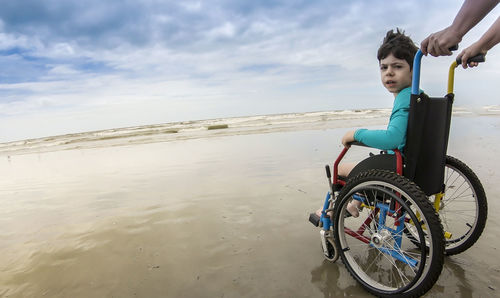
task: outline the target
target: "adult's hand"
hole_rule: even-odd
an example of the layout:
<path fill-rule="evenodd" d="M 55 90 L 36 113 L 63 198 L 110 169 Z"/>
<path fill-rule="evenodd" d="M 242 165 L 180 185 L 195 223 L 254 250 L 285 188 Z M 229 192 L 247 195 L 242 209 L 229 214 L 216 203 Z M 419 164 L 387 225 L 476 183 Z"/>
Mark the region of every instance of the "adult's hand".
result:
<path fill-rule="evenodd" d="M 465 69 L 468 67 L 474 67 L 478 66 L 479 62 L 471 62 L 467 63 L 467 60 L 479 54 L 483 54 L 485 55 L 487 51 L 482 49 L 481 44 L 480 42 L 475 42 L 475 43 L 463 50 L 457 57 L 457 59 L 461 58 L 462 62 L 461 66 Z"/>
<path fill-rule="evenodd" d="M 461 35 L 450 27 L 448 27 L 440 31 L 430 34 L 427 38 L 422 41 L 420 49 L 424 55 L 430 54 L 435 57 L 440 56 L 448 56 L 452 54 L 450 50 L 451 47 L 460 43 L 461 39 Z"/>

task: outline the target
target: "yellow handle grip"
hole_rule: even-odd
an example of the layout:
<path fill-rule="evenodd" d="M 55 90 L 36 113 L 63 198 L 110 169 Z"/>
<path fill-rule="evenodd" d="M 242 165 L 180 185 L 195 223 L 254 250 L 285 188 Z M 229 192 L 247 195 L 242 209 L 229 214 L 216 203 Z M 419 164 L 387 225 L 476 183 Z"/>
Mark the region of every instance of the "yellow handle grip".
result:
<path fill-rule="evenodd" d="M 457 68 L 457 63 L 455 60 L 451 65 L 449 69 L 448 82 L 448 86 L 447 93 L 449 94 L 453 93 L 454 85 L 454 73 L 456 66 Z"/>

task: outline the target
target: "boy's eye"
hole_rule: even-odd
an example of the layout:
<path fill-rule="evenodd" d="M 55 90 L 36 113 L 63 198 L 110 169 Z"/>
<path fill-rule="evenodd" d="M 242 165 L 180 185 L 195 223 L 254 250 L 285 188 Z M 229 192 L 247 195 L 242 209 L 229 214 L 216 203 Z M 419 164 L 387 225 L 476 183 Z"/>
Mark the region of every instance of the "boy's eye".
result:
<path fill-rule="evenodd" d="M 387 68 L 388 67 L 384 65 L 379 68 L 382 70 L 386 70 Z"/>

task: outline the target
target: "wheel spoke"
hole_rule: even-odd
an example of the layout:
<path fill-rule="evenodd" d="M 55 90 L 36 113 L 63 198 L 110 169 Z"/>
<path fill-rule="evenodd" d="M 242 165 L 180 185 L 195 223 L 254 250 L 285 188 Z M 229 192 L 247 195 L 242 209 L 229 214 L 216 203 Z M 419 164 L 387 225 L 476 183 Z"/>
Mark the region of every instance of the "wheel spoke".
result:
<path fill-rule="evenodd" d="M 439 215 L 446 231 L 451 234 L 451 238 L 446 240 L 446 254 L 457 254 L 467 249 L 474 244 L 482 233 L 485 224 L 487 213 L 487 205 L 484 190 L 479 180 L 472 170 L 462 162 L 455 158 L 448 156 L 446 158 L 444 185 L 445 189 L 444 195 L 441 200 L 441 205 L 439 209 Z"/>
<path fill-rule="evenodd" d="M 430 279 L 434 280 L 438 277 L 435 272 L 430 273 L 430 268 L 436 265 L 431 261 L 426 261 L 426 244 L 434 240 L 433 236 L 442 237 L 442 232 L 439 225 L 427 223 L 429 216 L 438 221 L 437 217 L 425 195 L 416 187 L 414 191 L 418 193 L 418 202 L 413 196 L 409 196 L 406 190 L 395 188 L 390 183 L 382 183 L 373 186 L 363 184 L 352 188 L 349 194 L 344 195 L 342 190 L 335 208 L 341 208 L 335 213 L 334 228 L 341 256 L 346 266 L 355 278 L 362 280 L 378 296 L 376 289 L 398 293 L 404 292 L 411 288 L 419 288 L 424 283 L 426 287 L 434 282 L 424 282 Z M 359 217 L 348 216 L 344 217 L 348 203 L 355 199 L 360 200 L 364 203 L 359 210 Z M 413 226 L 413 237 L 408 237 L 404 232 L 404 225 L 407 220 L 417 224 Z M 439 259 L 437 272 L 442 266 L 442 255 L 433 254 L 433 259 Z M 441 237 L 440 242 L 433 243 L 431 247 L 444 245 Z M 415 249 L 412 242 L 423 243 Z M 427 210 L 420 210 L 420 204 L 426 205 Z M 389 209 L 394 201 L 397 210 Z M 437 226 L 431 228 L 432 233 L 428 230 L 428 226 Z M 392 179 L 403 179 L 398 176 Z M 368 239 L 369 243 L 363 242 Z M 426 275 L 421 278 L 422 273 Z"/>

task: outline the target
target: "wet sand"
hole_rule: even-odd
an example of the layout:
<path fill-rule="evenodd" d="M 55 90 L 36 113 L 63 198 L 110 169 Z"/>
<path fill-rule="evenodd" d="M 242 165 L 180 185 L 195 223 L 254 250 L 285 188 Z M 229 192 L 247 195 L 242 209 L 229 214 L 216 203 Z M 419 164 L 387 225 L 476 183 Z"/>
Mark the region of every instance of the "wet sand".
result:
<path fill-rule="evenodd" d="M 319 231 L 306 221 L 308 214 L 320 205 L 327 190 L 323 166 L 333 161 L 340 150 L 339 139 L 346 129 L 341 128 L 216 137 L 124 146 L 90 148 L 6 156 L 0 156 L 0 199 L 2 204 L 0 218 L 0 296 L 7 297 L 327 297 L 347 296 L 370 297 L 348 273 L 341 261 L 333 264 L 324 260 L 320 251 Z M 500 293 L 500 234 L 496 228 L 500 223 L 496 210 L 499 206 L 499 173 L 500 117 L 496 116 L 454 117 L 449 153 L 467 163 L 481 179 L 488 197 L 489 216 L 486 228 L 478 242 L 469 250 L 457 256 L 447 257 L 441 277 L 427 297 L 498 297 Z M 367 154 L 362 149 L 347 157 L 355 160 Z"/>

